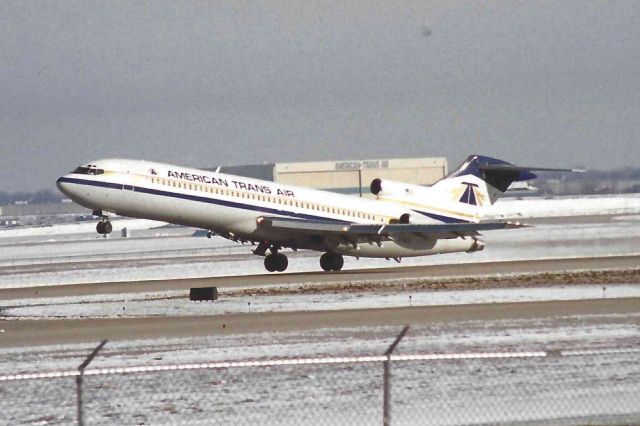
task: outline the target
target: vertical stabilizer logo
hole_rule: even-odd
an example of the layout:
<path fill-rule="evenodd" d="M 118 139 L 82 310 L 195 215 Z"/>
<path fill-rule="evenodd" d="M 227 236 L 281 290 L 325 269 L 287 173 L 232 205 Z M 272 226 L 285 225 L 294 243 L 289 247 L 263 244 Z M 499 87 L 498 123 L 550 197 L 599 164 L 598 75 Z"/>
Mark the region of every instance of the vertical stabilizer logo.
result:
<path fill-rule="evenodd" d="M 466 182 L 460 183 L 465 186 L 461 193 L 457 192 L 454 198 L 458 198 L 458 202 L 476 206 L 482 206 L 484 203 L 484 196 L 479 189 L 479 187 L 477 184 Z"/>

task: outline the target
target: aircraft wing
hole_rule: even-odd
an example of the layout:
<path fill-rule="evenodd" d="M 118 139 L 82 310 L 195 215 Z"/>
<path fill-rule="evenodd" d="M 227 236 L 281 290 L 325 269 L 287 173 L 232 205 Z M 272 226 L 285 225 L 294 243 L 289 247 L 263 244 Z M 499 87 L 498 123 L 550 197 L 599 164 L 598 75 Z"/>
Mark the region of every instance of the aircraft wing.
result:
<path fill-rule="evenodd" d="M 274 217 L 260 217 L 257 222 L 259 227 L 292 233 L 322 235 L 342 237 L 352 240 L 363 241 L 372 240 L 387 240 L 394 236 L 411 234 L 434 238 L 454 238 L 466 236 L 476 236 L 481 231 L 520 228 L 526 226 L 519 223 L 507 222 L 462 223 L 450 224 L 373 224 L 339 223 L 334 222 Z"/>

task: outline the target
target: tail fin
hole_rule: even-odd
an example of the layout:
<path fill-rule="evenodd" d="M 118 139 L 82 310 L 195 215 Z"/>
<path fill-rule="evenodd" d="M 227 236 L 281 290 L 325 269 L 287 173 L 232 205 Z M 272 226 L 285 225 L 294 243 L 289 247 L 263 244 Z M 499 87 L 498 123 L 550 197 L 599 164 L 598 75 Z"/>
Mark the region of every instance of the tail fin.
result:
<path fill-rule="evenodd" d="M 468 157 L 462 165 L 448 176 L 444 179 L 466 175 L 473 175 L 483 180 L 494 188 L 500 192 L 504 193 L 513 182 L 535 179 L 538 176 L 532 172 L 537 171 L 551 171 L 570 172 L 575 170 L 537 167 L 528 167 L 516 166 L 505 161 L 489 157 L 477 155 L 473 155 Z"/>
<path fill-rule="evenodd" d="M 538 177 L 533 171 L 573 171 L 566 169 L 555 169 L 539 167 L 526 167 L 516 166 L 508 162 L 486 156 L 472 155 L 467 158 L 463 164 L 447 176 L 434 184 L 429 189 L 433 199 L 439 199 L 442 205 L 448 205 L 448 209 L 453 212 L 457 212 L 461 216 L 471 217 L 475 220 L 479 220 L 486 213 L 488 209 L 508 188 L 513 182 L 530 180 Z"/>

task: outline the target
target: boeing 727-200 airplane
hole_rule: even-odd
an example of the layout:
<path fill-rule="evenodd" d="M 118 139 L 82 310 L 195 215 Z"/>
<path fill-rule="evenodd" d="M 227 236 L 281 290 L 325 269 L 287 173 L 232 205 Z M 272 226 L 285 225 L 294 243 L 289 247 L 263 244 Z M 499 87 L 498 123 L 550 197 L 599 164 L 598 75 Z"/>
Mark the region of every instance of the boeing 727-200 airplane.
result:
<path fill-rule="evenodd" d="M 320 267 L 326 271 L 341 271 L 345 256 L 395 259 L 455 252 L 472 252 L 482 250 L 481 231 L 521 227 L 515 222 L 480 222 L 487 209 L 514 182 L 536 178 L 534 171 L 567 171 L 571 170 L 515 166 L 509 163 L 489 157 L 473 155 L 449 175 L 429 187 L 378 179 L 372 180 L 371 189 L 376 199 L 366 199 L 324 191 L 285 185 L 237 176 L 152 162 L 120 159 L 108 159 L 91 162 L 58 179 L 57 186 L 65 194 L 79 204 L 93 210 L 100 219 L 96 232 L 107 235 L 112 229 L 107 213 L 161 221 L 209 230 L 213 234 L 236 241 L 258 243 L 253 253 L 264 257 L 264 266 L 270 272 L 287 270 L 288 258 L 280 251 L 284 248 L 306 249 L 324 252 L 320 258 Z"/>

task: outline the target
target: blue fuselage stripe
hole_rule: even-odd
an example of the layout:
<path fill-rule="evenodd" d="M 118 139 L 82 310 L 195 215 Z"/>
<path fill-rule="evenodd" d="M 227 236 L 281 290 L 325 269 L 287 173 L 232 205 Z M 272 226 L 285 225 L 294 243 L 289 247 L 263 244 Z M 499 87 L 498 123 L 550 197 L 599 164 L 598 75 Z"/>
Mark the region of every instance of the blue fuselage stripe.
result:
<path fill-rule="evenodd" d="M 440 221 L 444 223 L 470 223 L 470 221 L 455 218 L 436 214 L 422 211 L 413 209 L 413 211 L 420 214 L 433 219 L 436 220 Z"/>
<path fill-rule="evenodd" d="M 133 186 L 133 191 L 148 194 L 212 204 L 228 207 L 254 211 L 264 213 L 303 219 L 328 221 L 338 223 L 352 223 L 348 221 L 321 216 L 298 213 L 286 210 L 282 210 L 231 201 L 222 200 L 220 199 L 193 195 L 162 190 L 158 190 L 139 186 Z M 58 182 L 100 187 L 112 189 L 122 190 L 124 184 L 119 184 L 107 182 L 61 177 Z"/>

